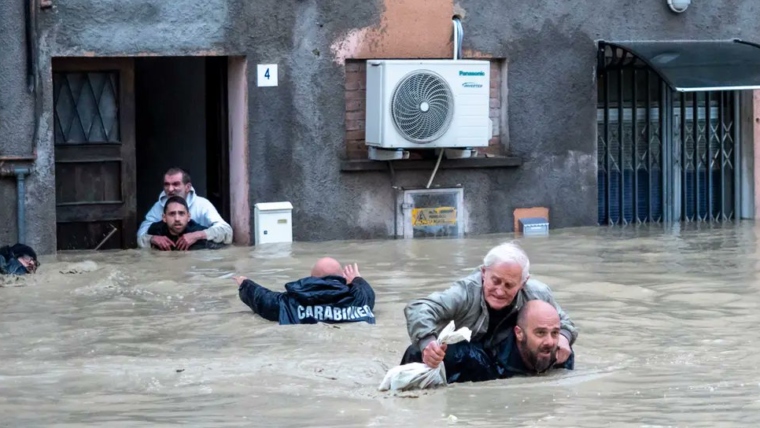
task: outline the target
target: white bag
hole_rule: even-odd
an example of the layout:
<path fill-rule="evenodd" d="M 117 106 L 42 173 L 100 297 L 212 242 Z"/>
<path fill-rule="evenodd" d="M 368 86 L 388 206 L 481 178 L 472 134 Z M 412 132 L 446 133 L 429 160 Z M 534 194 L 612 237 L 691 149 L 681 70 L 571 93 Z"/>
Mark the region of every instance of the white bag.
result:
<path fill-rule="evenodd" d="M 411 363 L 398 366 L 390 369 L 379 386 L 379 391 L 385 391 L 389 390 L 398 391 L 403 391 L 418 388 L 422 389 L 442 385 L 446 385 L 446 375 L 444 365 L 442 361 L 437 368 L 432 368 L 423 363 Z M 455 325 L 453 320 L 441 331 L 437 339 L 438 344 L 454 344 L 465 340 L 469 342 L 472 334 L 471 330 L 467 326 L 455 331 Z"/>

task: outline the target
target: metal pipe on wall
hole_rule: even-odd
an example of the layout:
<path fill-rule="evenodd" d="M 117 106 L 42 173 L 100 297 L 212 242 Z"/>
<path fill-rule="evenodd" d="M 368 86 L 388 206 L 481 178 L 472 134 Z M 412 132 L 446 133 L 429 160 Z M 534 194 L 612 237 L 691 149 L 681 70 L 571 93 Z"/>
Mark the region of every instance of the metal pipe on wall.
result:
<path fill-rule="evenodd" d="M 462 44 L 464 31 L 459 17 L 455 16 L 452 20 L 453 24 L 453 48 L 454 46 L 453 59 L 456 60 L 461 59 Z M 429 189 L 437 172 L 445 152 L 445 148 L 441 148 L 436 164 L 427 184 L 425 189 Z"/>
<path fill-rule="evenodd" d="M 30 91 L 33 91 L 34 86 L 35 66 L 33 46 L 33 42 L 34 38 L 32 25 L 33 1 L 29 0 L 23 0 L 24 4 L 25 22 L 25 38 L 27 78 L 27 84 Z"/>
<path fill-rule="evenodd" d="M 17 218 L 18 238 L 18 242 L 25 245 L 25 180 L 25 176 L 31 173 L 31 168 L 27 167 L 18 167 L 14 169 L 16 175 L 17 185 Z"/>
<path fill-rule="evenodd" d="M 25 244 L 25 216 L 26 218 L 25 210 L 26 176 L 32 173 L 31 167 L 25 166 L 16 166 L 14 167 L 0 168 L 0 175 L 3 176 L 15 177 L 17 184 L 17 219 L 18 237 L 17 242 L 20 243 Z"/>
<path fill-rule="evenodd" d="M 39 83 L 37 14 L 37 0 L 22 0 L 24 5 L 25 25 L 26 67 L 28 91 L 34 95 L 34 126 L 31 145 L 36 146 L 38 135 L 41 115 L 42 101 Z M 37 150 L 33 149 L 34 154 L 30 156 L 22 156 L 6 155 L 0 156 L 0 176 L 15 176 L 17 184 L 17 213 L 18 243 L 25 244 L 25 210 L 26 176 L 31 174 L 31 166 L 11 166 L 3 168 L 2 163 L 7 162 L 35 162 Z"/>
<path fill-rule="evenodd" d="M 0 155 L 0 167 L 2 167 L 2 163 L 7 161 L 14 162 L 32 162 L 36 160 L 36 156 L 25 156 L 5 155 Z"/>
<path fill-rule="evenodd" d="M 457 60 L 462 58 L 462 45 L 464 34 L 463 27 L 461 23 L 461 19 L 457 16 L 452 19 L 453 27 L 453 48 L 454 50 L 453 55 L 453 59 Z"/>

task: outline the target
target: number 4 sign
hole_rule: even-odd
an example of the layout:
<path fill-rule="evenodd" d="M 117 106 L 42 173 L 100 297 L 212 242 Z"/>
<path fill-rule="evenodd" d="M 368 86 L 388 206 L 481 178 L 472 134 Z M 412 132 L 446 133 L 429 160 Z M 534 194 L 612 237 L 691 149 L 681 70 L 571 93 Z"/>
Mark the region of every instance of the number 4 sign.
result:
<path fill-rule="evenodd" d="M 278 77 L 277 64 L 257 64 L 257 86 L 262 87 L 277 86 L 278 82 Z"/>

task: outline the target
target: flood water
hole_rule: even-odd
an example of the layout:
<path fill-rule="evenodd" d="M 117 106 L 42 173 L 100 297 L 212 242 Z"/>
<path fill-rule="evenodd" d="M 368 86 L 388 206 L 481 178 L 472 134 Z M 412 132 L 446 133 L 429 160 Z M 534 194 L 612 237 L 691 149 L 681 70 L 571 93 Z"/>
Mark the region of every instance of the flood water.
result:
<path fill-rule="evenodd" d="M 575 347 L 577 370 L 556 372 L 546 376 L 452 385 L 431 391 L 397 394 L 376 391 L 387 369 L 397 365 L 408 342 L 403 313 L 405 302 L 444 288 L 476 267 L 490 247 L 513 238 L 510 234 L 451 240 L 402 240 L 280 244 L 180 254 L 143 251 L 69 253 L 43 258 L 39 273 L 22 281 L 7 281 L 0 291 L 0 426 L 8 426 L 252 426 L 540 426 L 544 427 L 641 426 L 757 426 L 760 422 L 760 227 L 745 222 L 690 230 L 651 228 L 584 228 L 552 231 L 551 237 L 520 240 L 532 260 L 532 276 L 548 283 L 581 332 Z M 358 324 L 298 326 L 280 326 L 257 317 L 239 300 L 231 273 L 243 274 L 280 291 L 286 281 L 307 275 L 312 262 L 324 255 L 359 264 L 361 273 L 375 289 L 377 325 Z"/>

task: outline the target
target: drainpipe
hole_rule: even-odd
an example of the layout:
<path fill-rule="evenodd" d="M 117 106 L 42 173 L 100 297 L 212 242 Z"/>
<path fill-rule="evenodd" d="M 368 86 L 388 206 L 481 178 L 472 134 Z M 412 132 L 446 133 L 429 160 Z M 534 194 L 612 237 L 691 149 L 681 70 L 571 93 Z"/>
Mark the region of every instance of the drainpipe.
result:
<path fill-rule="evenodd" d="M 25 20 L 25 35 L 27 84 L 29 92 L 34 95 L 34 127 L 32 141 L 33 146 L 37 143 L 41 117 L 42 101 L 39 85 L 38 50 L 38 29 L 37 0 L 22 0 L 24 4 Z M 36 149 L 35 154 L 31 156 L 0 156 L 0 176 L 15 176 L 17 183 L 17 214 L 18 242 L 25 245 L 25 180 L 27 175 L 31 174 L 31 166 L 16 166 L 2 167 L 3 162 L 29 161 L 34 162 L 36 158 Z M 45 8 L 50 6 L 49 2 L 41 1 L 40 6 Z"/>
<path fill-rule="evenodd" d="M 31 168 L 27 167 L 18 167 L 14 169 L 17 181 L 17 218 L 18 238 L 18 242 L 25 245 L 25 176 L 31 173 Z"/>
<path fill-rule="evenodd" d="M 26 175 L 31 174 L 31 167 L 18 167 L 0 169 L 0 175 L 5 176 L 15 176 L 17 183 L 17 216 L 18 238 L 18 242 L 25 245 L 25 183 Z"/>

